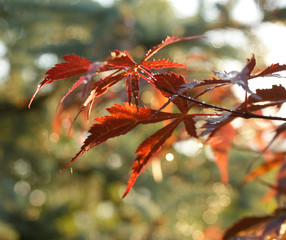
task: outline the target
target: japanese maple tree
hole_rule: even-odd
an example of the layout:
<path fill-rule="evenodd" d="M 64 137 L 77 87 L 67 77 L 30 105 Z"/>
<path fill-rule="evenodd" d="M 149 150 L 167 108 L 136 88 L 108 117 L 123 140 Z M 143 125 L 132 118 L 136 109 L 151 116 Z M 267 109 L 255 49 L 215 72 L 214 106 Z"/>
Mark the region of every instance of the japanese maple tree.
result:
<path fill-rule="evenodd" d="M 183 64 L 173 62 L 167 59 L 157 60 L 150 60 L 157 52 L 168 45 L 185 40 L 200 39 L 204 36 L 193 36 L 189 37 L 168 37 L 158 45 L 151 48 L 137 64 L 126 51 L 113 50 L 104 62 L 94 62 L 70 53 L 62 58 L 66 61 L 58 64 L 46 72 L 46 77 L 39 85 L 29 104 L 29 108 L 35 96 L 42 87 L 56 81 L 81 75 L 60 101 L 61 102 L 75 89 L 82 86 L 82 95 L 83 99 L 82 106 L 79 112 L 86 108 L 91 112 L 94 101 L 121 80 L 125 81 L 128 102 L 111 106 L 106 109 L 111 115 L 102 116 L 95 118 L 95 122 L 89 130 L 90 135 L 85 140 L 80 150 L 62 170 L 69 166 L 86 152 L 112 138 L 126 134 L 141 124 L 151 124 L 163 122 L 162 127 L 142 142 L 135 152 L 136 154 L 127 188 L 123 196 L 124 198 L 133 186 L 137 178 L 168 139 L 173 135 L 176 128 L 182 127 L 189 137 L 200 139 L 204 144 L 209 144 L 213 151 L 223 182 L 228 182 L 228 163 L 229 153 L 235 137 L 239 134 L 239 130 L 230 123 L 237 118 L 247 119 L 264 119 L 268 121 L 275 121 L 280 123 L 273 125 L 275 136 L 261 151 L 261 155 L 268 152 L 270 144 L 278 138 L 286 138 L 286 117 L 264 115 L 263 110 L 270 107 L 275 107 L 278 111 L 286 100 L 286 89 L 281 85 L 274 85 L 269 89 L 258 89 L 254 92 L 249 86 L 249 81 L 261 77 L 281 77 L 280 72 L 286 70 L 286 65 L 275 63 L 259 71 L 255 70 L 256 60 L 253 54 L 241 71 L 221 72 L 215 72 L 214 78 L 201 80 L 186 80 L 184 76 L 173 72 L 155 71 L 159 69 L 172 68 L 188 68 Z M 276 167 L 280 167 L 275 184 L 260 181 L 269 187 L 277 195 L 286 194 L 285 179 L 285 152 L 270 152 L 267 161 L 246 174 L 243 184 L 258 178 Z M 227 231 L 224 239 L 229 239 L 249 227 L 269 221 L 259 233 L 265 236 L 269 233 L 278 237 L 286 234 L 278 232 L 283 222 L 286 218 L 284 214 L 278 222 L 278 215 L 242 220 Z M 235 84 L 244 90 L 244 99 L 232 108 L 206 102 L 205 96 L 210 93 L 214 94 L 220 90 Z M 140 106 L 139 95 L 139 83 L 142 80 L 149 82 L 162 96 L 166 98 L 166 102 L 158 110 L 145 106 Z M 164 111 L 169 104 L 173 104 L 177 108 L 174 112 Z M 95 75 L 100 75 L 104 72 L 109 73 L 100 80 L 96 80 Z M 244 231 L 244 235 L 258 236 L 258 234 L 250 231 Z M 275 218 L 278 223 L 271 225 Z M 204 124 L 196 124 L 202 120 Z M 277 211 L 280 215 L 282 211 Z"/>

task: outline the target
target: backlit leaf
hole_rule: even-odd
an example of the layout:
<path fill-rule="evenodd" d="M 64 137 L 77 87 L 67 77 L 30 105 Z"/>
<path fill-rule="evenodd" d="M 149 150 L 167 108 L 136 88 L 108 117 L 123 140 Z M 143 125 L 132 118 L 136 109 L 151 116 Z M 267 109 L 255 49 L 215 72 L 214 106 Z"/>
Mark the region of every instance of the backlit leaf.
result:
<path fill-rule="evenodd" d="M 221 176 L 221 181 L 225 183 L 229 182 L 228 181 L 228 167 L 229 149 L 231 148 L 233 139 L 235 137 L 236 133 L 236 132 L 232 126 L 229 123 L 221 128 L 214 134 L 212 136 L 208 141 L 214 153 L 215 161 L 219 169 Z"/>
<path fill-rule="evenodd" d="M 246 110 L 245 107 L 245 102 L 242 103 L 237 107 L 230 112 L 225 113 L 219 117 L 214 117 L 207 119 L 205 124 L 200 128 L 203 130 L 200 134 L 200 136 L 204 136 L 208 134 L 211 136 L 219 129 L 223 126 L 230 122 L 234 119 L 239 116 L 239 117 L 250 118 L 247 114 L 255 111 L 263 109 L 270 106 L 280 106 L 286 99 L 286 89 L 280 85 L 280 86 L 273 85 L 271 89 L 257 89 L 255 94 L 251 94 L 247 100 L 248 105 Z M 270 100 L 270 103 L 263 103 Z M 240 113 L 239 115 L 236 113 Z"/>
<path fill-rule="evenodd" d="M 110 116 L 104 116 L 106 117 L 101 117 L 96 119 L 94 119 L 100 123 L 96 124 L 93 124 L 90 130 L 89 131 L 90 135 L 88 137 L 84 142 L 83 147 L 82 145 L 81 149 L 75 156 L 65 167 L 61 169 L 61 171 L 72 164 L 75 161 L 83 154 L 88 151 L 92 148 L 108 140 L 108 139 L 116 137 L 125 134 L 134 128 L 138 125 L 137 121 L 131 118 L 121 118 Z"/>
<path fill-rule="evenodd" d="M 242 236 L 241 240 L 244 239 L 249 239 L 248 237 L 252 238 L 257 237 L 258 237 L 255 233 L 255 229 L 253 234 L 253 231 L 247 229 L 255 228 L 258 230 L 259 228 L 257 227 L 258 225 L 270 220 L 274 217 L 272 216 L 264 216 L 260 217 L 246 217 L 233 224 L 225 233 L 223 237 L 223 240 L 237 239 L 241 239 L 239 237 L 235 238 L 237 236 Z M 263 232 L 259 233 L 262 234 L 262 233 Z"/>
<path fill-rule="evenodd" d="M 132 68 L 136 66 L 136 62 L 133 61 L 131 57 L 130 57 L 126 51 L 122 51 L 116 50 L 110 53 L 110 56 L 106 61 L 108 64 L 116 67 L 120 67 L 124 68 L 125 67 L 130 67 Z"/>
<path fill-rule="evenodd" d="M 264 101 L 285 101 L 286 99 L 286 90 L 282 85 L 276 86 L 278 85 L 273 85 L 272 88 L 268 89 L 257 89 L 255 95 L 259 96 L 260 99 L 258 99 L 250 95 L 247 102 L 250 103 L 256 103 Z"/>
<path fill-rule="evenodd" d="M 87 76 L 81 76 L 73 85 L 68 91 L 62 98 L 60 101 L 61 104 L 67 96 L 78 87 L 82 84 L 83 84 L 86 77 Z"/>
<path fill-rule="evenodd" d="M 182 75 L 178 75 L 174 73 L 166 73 L 164 74 L 156 74 L 155 76 L 156 80 L 155 85 L 161 92 L 163 96 L 167 98 L 171 98 L 173 94 L 169 93 L 171 92 L 166 92 L 165 89 L 166 89 L 172 92 L 176 92 L 180 89 L 181 85 L 187 84 L 183 76 Z M 181 112 L 186 113 L 188 110 L 188 100 L 181 98 L 174 98 L 172 101 L 179 109 Z"/>
<path fill-rule="evenodd" d="M 258 77 L 262 76 L 261 77 L 265 76 L 278 72 L 286 70 L 286 64 L 281 65 L 278 63 L 274 64 L 273 64 L 268 67 L 258 74 L 257 74 L 253 76 Z"/>
<path fill-rule="evenodd" d="M 89 95 L 85 101 L 83 105 L 85 107 L 92 102 L 98 97 L 102 95 L 110 88 L 114 85 L 118 83 L 120 80 L 128 75 L 128 72 L 123 72 L 116 75 L 110 76 L 107 77 L 94 83 L 93 89 L 90 91 Z"/>
<path fill-rule="evenodd" d="M 267 173 L 272 170 L 279 165 L 283 163 L 281 162 L 284 161 L 284 158 L 280 156 L 281 157 L 277 156 L 275 159 L 269 162 L 264 162 L 264 163 L 253 170 L 244 178 L 244 183 L 249 182 L 255 179 L 256 178 L 261 176 Z"/>
<path fill-rule="evenodd" d="M 116 104 L 113 106 L 109 108 L 106 109 L 110 113 L 115 117 L 126 118 L 132 118 L 142 124 L 145 124 L 154 123 L 166 120 L 182 117 L 184 115 L 180 114 L 172 113 L 161 112 L 158 114 L 154 116 L 151 115 L 156 111 L 147 107 L 142 108 L 142 107 L 137 108 L 135 105 L 126 103 L 124 105 L 120 105 Z"/>
<path fill-rule="evenodd" d="M 61 80 L 62 79 L 71 77 L 86 73 L 89 69 L 89 67 L 92 62 L 82 57 L 80 57 L 75 54 L 69 54 L 63 57 L 63 58 L 66 62 L 61 63 L 57 64 L 52 68 L 46 72 L 46 76 L 43 81 L 39 84 L 36 90 L 29 103 L 28 107 L 30 108 L 32 102 L 36 95 L 39 91 L 44 85 L 49 84 L 57 80 Z"/>
<path fill-rule="evenodd" d="M 286 163 L 283 163 L 283 164 L 279 170 L 278 175 L 277 173 L 276 180 L 277 192 L 276 194 L 277 196 L 282 195 L 280 194 L 286 195 Z M 286 159 L 286 152 L 282 153 L 279 153 L 284 156 L 284 162 Z"/>
<path fill-rule="evenodd" d="M 179 114 L 165 113 L 162 112 L 151 118 L 155 111 L 146 107 L 144 108 L 138 108 L 134 105 L 130 105 L 126 103 L 127 104 L 121 105 L 116 105 L 112 107 L 107 109 L 111 114 L 110 116 L 106 116 L 100 117 L 95 119 L 98 123 L 92 125 L 91 129 L 89 131 L 90 134 L 84 142 L 80 151 L 76 155 L 61 171 L 72 164 L 76 160 L 83 154 L 88 151 L 92 148 L 96 146 L 101 144 L 109 139 L 125 134 L 140 124 L 146 124 L 153 123 L 179 117 Z"/>
<path fill-rule="evenodd" d="M 89 66 L 92 62 L 82 57 L 80 57 L 75 54 L 69 54 L 63 57 L 63 58 L 66 62 L 61 63 L 57 64 L 52 68 L 46 72 L 46 76 L 47 75 L 42 83 L 39 84 L 43 85 L 46 84 L 51 83 L 56 80 L 67 78 L 81 74 L 85 73 L 89 70 Z"/>
<path fill-rule="evenodd" d="M 137 107 L 139 104 L 139 74 L 137 72 L 133 72 L 133 73 L 128 75 L 126 79 L 127 93 L 128 101 L 130 105 L 131 102 L 132 96 L 134 100 Z"/>
<path fill-rule="evenodd" d="M 131 176 L 128 182 L 128 185 L 126 190 L 122 198 L 124 198 L 128 193 L 134 184 L 137 178 L 152 156 L 154 154 L 159 150 L 164 143 L 171 135 L 175 129 L 181 121 L 180 119 L 179 119 L 172 122 L 161 129 L 141 143 L 141 144 L 136 151 L 137 155 L 136 159 L 134 160 L 134 164 L 132 170 Z"/>
<path fill-rule="evenodd" d="M 153 69 L 170 68 L 176 67 L 180 68 L 184 68 L 187 69 L 187 67 L 183 64 L 172 62 L 171 62 L 167 60 L 154 60 L 150 61 L 144 61 L 142 65 L 147 68 L 149 69 Z"/>
<path fill-rule="evenodd" d="M 184 121 L 185 128 L 187 132 L 189 135 L 189 136 L 197 138 L 198 137 L 196 132 L 195 121 L 194 122 L 193 117 L 189 117 L 187 118 L 188 117 L 184 118 L 183 123 Z"/>
<path fill-rule="evenodd" d="M 262 152 L 265 152 L 275 140 L 278 136 L 284 132 L 286 132 L 286 123 L 284 123 L 280 125 L 276 128 L 275 132 L 276 132 L 274 136 L 266 147 Z"/>

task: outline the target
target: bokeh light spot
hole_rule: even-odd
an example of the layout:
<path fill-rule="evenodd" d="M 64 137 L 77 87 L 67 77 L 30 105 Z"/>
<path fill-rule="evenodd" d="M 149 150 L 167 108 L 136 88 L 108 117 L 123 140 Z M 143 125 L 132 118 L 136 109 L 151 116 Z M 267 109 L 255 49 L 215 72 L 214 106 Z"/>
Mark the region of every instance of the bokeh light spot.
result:
<path fill-rule="evenodd" d="M 167 153 L 165 158 L 166 158 L 167 161 L 173 161 L 174 159 L 174 155 L 171 153 Z"/>
<path fill-rule="evenodd" d="M 33 190 L 30 194 L 29 197 L 29 201 L 32 206 L 39 207 L 43 205 L 46 201 L 46 195 L 43 191 L 36 189 L 37 190 Z"/>
<path fill-rule="evenodd" d="M 96 211 L 96 215 L 98 218 L 105 219 L 109 219 L 113 217 L 115 212 L 114 206 L 112 202 L 108 201 L 104 202 L 103 202 L 98 205 Z"/>
<path fill-rule="evenodd" d="M 14 169 L 16 173 L 17 174 L 23 177 L 28 177 L 31 172 L 31 168 L 29 163 L 22 159 L 19 159 L 15 162 Z"/>
<path fill-rule="evenodd" d="M 40 68 L 47 69 L 52 67 L 58 62 L 58 58 L 56 54 L 52 53 L 44 53 L 40 55 L 36 62 L 36 63 Z"/>
<path fill-rule="evenodd" d="M 216 222 L 218 218 L 216 213 L 212 210 L 208 210 L 204 212 L 203 215 L 203 220 L 206 221 L 204 222 L 208 224 L 212 224 L 216 223 Z"/>
<path fill-rule="evenodd" d="M 14 186 L 14 192 L 18 195 L 23 197 L 28 196 L 26 195 L 30 192 L 31 188 L 29 183 L 23 180 L 21 180 L 17 182 L 16 183 Z"/>

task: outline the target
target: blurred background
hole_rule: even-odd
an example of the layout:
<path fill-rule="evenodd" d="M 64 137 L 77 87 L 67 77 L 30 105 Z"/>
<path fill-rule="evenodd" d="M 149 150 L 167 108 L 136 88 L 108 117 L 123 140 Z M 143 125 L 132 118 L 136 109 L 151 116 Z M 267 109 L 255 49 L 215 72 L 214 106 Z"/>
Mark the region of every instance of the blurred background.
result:
<path fill-rule="evenodd" d="M 113 0 L 0 0 L 0 196 L 0 240 L 54 240 L 61 239 L 72 240 L 97 239 L 104 240 L 195 239 L 219 239 L 224 229 L 243 216 L 270 214 L 277 206 L 273 200 L 264 203 L 261 199 L 268 189 L 254 182 L 241 189 L 236 187 L 245 175 L 247 165 L 257 156 L 255 150 L 233 147 L 229 164 L 230 184 L 221 184 L 219 173 L 207 146 L 202 148 L 200 142 L 178 133 L 177 143 L 162 151 L 136 182 L 134 188 L 125 199 L 121 199 L 128 179 L 137 146 L 157 129 L 159 125 L 139 127 L 128 135 L 113 139 L 82 156 L 72 167 L 61 173 L 59 171 L 78 151 L 92 121 L 86 122 L 84 114 L 76 121 L 69 137 L 67 133 L 82 101 L 77 91 L 56 111 L 60 98 L 69 88 L 75 79 L 64 80 L 43 88 L 34 101 L 31 110 L 27 108 L 28 102 L 45 72 L 55 64 L 61 62 L 61 57 L 72 52 L 93 61 L 103 61 L 108 55 L 110 50 L 127 50 L 136 60 L 140 59 L 149 48 L 161 42 L 167 35 L 184 36 L 203 34 L 207 39 L 184 42 L 172 45 L 161 51 L 155 56 L 186 64 L 190 71 L 181 71 L 188 80 L 210 78 L 214 71 L 240 70 L 253 52 L 256 56 L 258 69 L 272 63 L 286 63 L 285 38 L 286 1 L 280 0 Z M 103 108 L 126 101 L 124 86 L 119 84 L 109 93 L 99 99 L 93 110 L 93 118 L 108 114 Z M 156 108 L 162 104 L 153 91 L 143 84 L 142 103 Z M 206 99 L 218 104 L 222 97 Z M 233 101 L 230 97 L 223 101 L 228 104 Z"/>

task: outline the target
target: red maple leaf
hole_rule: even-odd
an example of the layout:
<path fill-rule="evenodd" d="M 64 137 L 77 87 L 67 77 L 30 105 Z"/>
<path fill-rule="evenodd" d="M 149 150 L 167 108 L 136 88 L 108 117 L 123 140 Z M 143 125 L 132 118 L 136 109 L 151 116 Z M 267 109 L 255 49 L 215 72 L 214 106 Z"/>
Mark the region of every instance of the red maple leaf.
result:
<path fill-rule="evenodd" d="M 171 99 L 172 95 L 169 91 L 176 92 L 179 90 L 182 85 L 186 84 L 186 82 L 183 76 L 182 75 L 178 75 L 173 73 L 169 74 L 163 73 L 165 74 L 157 74 L 154 76 L 156 79 L 155 85 L 157 89 L 159 89 L 163 96 L 167 98 L 171 101 L 177 106 L 180 111 L 185 113 L 188 111 L 189 107 L 188 101 L 186 101 L 186 99 L 181 98 L 177 98 Z M 168 92 L 164 90 L 169 90 Z M 185 93 L 186 92 L 182 93 L 185 94 Z"/>
<path fill-rule="evenodd" d="M 242 184 L 249 182 L 267 173 L 271 170 L 275 168 L 279 165 L 281 165 L 284 163 L 285 159 L 285 154 L 283 154 L 277 153 L 279 154 L 275 154 L 272 160 L 267 162 L 265 162 L 254 169 L 248 174 L 246 175 Z"/>
<path fill-rule="evenodd" d="M 181 89 L 177 92 L 177 96 L 183 92 L 187 90 L 204 86 L 210 85 L 212 86 L 203 91 L 198 94 L 195 98 L 201 96 L 207 92 L 215 89 L 221 87 L 232 84 L 236 84 L 243 88 L 247 93 L 253 94 L 253 92 L 249 89 L 248 85 L 248 81 L 255 78 L 260 77 L 266 77 L 270 76 L 274 73 L 286 70 L 286 64 L 281 65 L 277 63 L 271 65 L 267 67 L 261 72 L 257 74 L 252 74 L 253 71 L 256 64 L 255 56 L 252 55 L 251 59 L 247 59 L 247 63 L 244 68 L 240 71 L 223 72 L 215 72 L 216 76 L 220 79 L 215 78 L 198 81 L 196 80 L 187 84 L 182 85 Z M 279 73 L 274 75 L 277 77 L 280 77 Z M 254 98 L 259 96 L 253 95 Z"/>
<path fill-rule="evenodd" d="M 128 182 L 128 186 L 124 196 L 127 194 L 132 187 L 136 179 L 153 156 L 161 147 L 172 134 L 176 127 L 182 122 L 184 123 L 186 129 L 190 136 L 197 137 L 194 118 L 196 116 L 205 114 L 188 114 L 188 105 L 186 99 L 175 99 L 174 103 L 182 113 L 174 113 L 158 112 L 146 107 L 143 108 L 127 103 L 123 105 L 116 105 L 106 110 L 112 115 L 100 117 L 95 119 L 98 123 L 93 125 L 90 130 L 90 135 L 85 141 L 81 149 L 76 155 L 62 170 L 71 164 L 83 154 L 92 148 L 106 141 L 111 138 L 125 134 L 133 129 L 140 124 L 147 124 L 159 122 L 167 120 L 172 120 L 169 124 L 159 130 L 144 141 L 141 144 L 136 151 L 137 157 L 134 161 L 134 163 L 131 176 Z M 176 92 L 180 85 L 185 83 L 185 80 L 183 76 L 172 73 L 170 74 L 160 74 L 154 75 L 157 83 L 155 86 L 159 88 L 159 90 L 164 92 L 163 95 L 168 98 L 170 94 L 161 89 L 165 87 L 170 88 Z"/>
<path fill-rule="evenodd" d="M 44 85 L 52 83 L 57 80 L 59 80 L 79 75 L 88 72 L 89 68 L 89 67 L 92 62 L 82 57 L 80 57 L 75 54 L 68 54 L 63 57 L 63 58 L 66 62 L 61 63 L 57 64 L 52 68 L 45 73 L 47 75 L 44 79 L 38 86 L 36 90 L 29 103 L 28 107 L 30 108 L 32 102 L 34 98 L 39 91 Z"/>
<path fill-rule="evenodd" d="M 57 64 L 53 68 L 46 72 L 46 76 L 38 87 L 30 101 L 29 106 L 38 92 L 44 85 L 52 83 L 58 80 L 81 75 L 60 101 L 64 100 L 66 96 L 80 86 L 84 84 L 82 96 L 85 97 L 89 84 L 95 74 L 111 71 L 108 75 L 99 80 L 94 82 L 82 106 L 81 111 L 88 106 L 90 110 L 95 100 L 120 81 L 125 79 L 128 103 L 107 108 L 110 115 L 96 118 L 97 123 L 93 124 L 89 131 L 90 135 L 86 139 L 79 151 L 62 170 L 66 168 L 86 152 L 110 139 L 127 133 L 141 124 L 151 124 L 159 122 L 164 122 L 163 126 L 140 144 L 136 151 L 137 156 L 134 161 L 128 185 L 123 197 L 125 197 L 133 186 L 137 178 L 159 150 L 171 136 L 180 123 L 184 124 L 186 132 L 192 137 L 198 138 L 195 125 L 195 116 L 208 116 L 201 128 L 201 136 L 208 135 L 209 142 L 213 150 L 223 183 L 228 181 L 228 152 L 231 146 L 232 140 L 236 133 L 229 123 L 237 117 L 247 118 L 259 118 L 275 120 L 285 120 L 285 118 L 258 115 L 256 111 L 272 106 L 279 108 L 286 99 L 286 89 L 281 86 L 274 86 L 270 89 L 259 89 L 254 93 L 248 88 L 248 80 L 260 77 L 266 77 L 280 71 L 286 70 L 286 65 L 273 64 L 257 74 L 252 74 L 256 64 L 254 54 L 248 61 L 244 68 L 240 71 L 224 72 L 225 73 L 216 72 L 216 78 L 192 82 L 187 84 L 183 76 L 172 73 L 152 73 L 153 69 L 171 68 L 175 67 L 188 68 L 183 64 L 175 63 L 166 59 L 160 60 L 150 60 L 160 49 L 171 44 L 185 40 L 203 38 L 203 36 L 193 36 L 191 37 L 168 37 L 158 45 L 151 48 L 139 62 L 135 62 L 126 51 L 115 50 L 110 52 L 110 56 L 103 62 L 93 62 L 73 54 L 69 54 L 63 57 L 65 62 Z M 233 109 L 229 109 L 219 106 L 212 105 L 198 100 L 204 94 L 223 86 L 237 84 L 245 90 L 245 101 Z M 139 107 L 139 79 L 146 80 L 157 88 L 158 92 L 169 100 L 158 110 L 145 107 Z M 272 164 L 264 164 L 247 176 L 245 181 L 249 181 L 264 174 L 277 163 L 272 161 Z M 188 113 L 193 107 L 209 108 L 220 113 Z M 178 113 L 160 111 L 171 102 L 178 108 Z M 199 87 L 207 87 L 193 97 L 188 96 L 188 90 Z M 273 140 L 286 131 L 285 122 L 277 128 Z M 285 181 L 284 175 L 278 179 Z M 282 193 L 282 186 L 278 185 Z M 285 153 L 282 159 L 285 160 Z"/>
<path fill-rule="evenodd" d="M 229 182 L 228 181 L 228 166 L 229 150 L 231 149 L 233 138 L 235 137 L 236 133 L 236 132 L 233 127 L 229 124 L 228 124 L 218 130 L 209 140 L 209 143 L 214 153 L 215 161 L 217 166 L 218 166 L 221 176 L 221 181 L 225 183 Z"/>
<path fill-rule="evenodd" d="M 286 64 L 281 65 L 278 63 L 274 64 L 273 64 L 269 66 L 261 72 L 255 75 L 250 76 L 253 78 L 256 77 L 263 77 L 268 76 L 274 73 L 286 70 Z"/>
<path fill-rule="evenodd" d="M 30 106 L 35 96 L 42 87 L 55 81 L 58 80 L 82 74 L 88 74 L 79 79 L 62 99 L 61 102 L 70 92 L 83 83 L 87 85 L 94 74 L 113 70 L 113 73 L 95 83 L 83 105 L 83 107 L 89 106 L 91 107 L 95 99 L 106 92 L 111 87 L 124 78 L 126 81 L 128 102 L 131 103 L 133 98 L 137 108 L 139 104 L 139 77 L 148 81 L 148 82 L 155 83 L 156 79 L 150 69 L 155 69 L 176 67 L 187 68 L 185 65 L 172 62 L 168 60 L 158 60 L 146 61 L 164 47 L 173 43 L 185 40 L 189 40 L 203 38 L 203 36 L 199 35 L 198 36 L 182 37 L 168 37 L 158 45 L 151 48 L 138 64 L 130 57 L 126 51 L 118 51 L 120 50 L 111 51 L 110 55 L 103 63 L 99 62 L 91 62 L 74 54 L 70 54 L 63 57 L 66 62 L 57 64 L 53 68 L 46 72 L 46 77 L 39 85 L 32 98 L 28 106 Z M 86 87 L 83 93 L 85 96 Z"/>
<path fill-rule="evenodd" d="M 180 118 L 173 121 L 164 127 L 159 130 L 144 141 L 141 144 L 137 149 L 136 151 L 137 155 L 136 159 L 134 160 L 134 164 L 132 169 L 132 173 L 130 179 L 129 179 L 127 188 L 122 198 L 124 198 L 128 193 L 134 184 L 137 178 L 150 159 L 155 153 L 159 151 L 161 147 L 164 143 L 172 134 L 175 129 L 180 123 L 182 121 Z"/>
<path fill-rule="evenodd" d="M 156 111 L 146 107 L 142 108 L 141 107 L 137 108 L 137 107 L 131 104 L 126 103 L 123 105 L 115 105 L 112 107 L 106 109 L 112 116 L 105 116 L 93 119 L 99 123 L 93 124 L 90 130 L 89 129 L 90 134 L 77 154 L 62 170 L 63 170 L 80 157 L 84 153 L 96 146 L 106 141 L 111 138 L 119 136 L 125 134 L 140 124 L 154 123 L 174 118 L 180 117 L 181 114 L 170 113 L 166 113 L 162 112 L 151 118 L 150 118 Z"/>
<path fill-rule="evenodd" d="M 156 111 L 146 107 L 142 108 L 131 104 L 126 103 L 123 105 L 116 105 L 106 110 L 112 114 L 94 119 L 99 123 L 94 124 L 89 131 L 90 134 L 79 151 L 75 156 L 62 170 L 69 166 L 83 154 L 92 148 L 101 144 L 111 138 L 126 134 L 140 124 L 147 124 L 159 122 L 171 119 L 175 119 L 171 123 L 164 127 L 148 138 L 140 145 L 136 152 L 138 157 L 134 161 L 133 171 L 130 179 L 128 182 L 128 186 L 124 196 L 127 194 L 133 185 L 136 179 L 150 159 L 160 148 L 171 135 L 176 127 L 183 121 L 188 127 L 190 130 L 192 123 L 193 133 L 195 135 L 195 122 L 192 120 L 195 115 L 180 113 L 169 113 L 161 112 L 155 115 L 154 114 Z"/>
<path fill-rule="evenodd" d="M 112 75 L 113 80 L 111 84 L 108 80 L 105 86 L 106 90 L 121 80 L 126 78 L 127 94 L 129 103 L 131 103 L 132 98 L 134 99 L 136 106 L 138 106 L 139 86 L 139 78 L 146 80 L 151 83 L 155 84 L 156 80 L 153 72 L 151 72 L 151 69 L 172 68 L 174 67 L 187 68 L 184 64 L 175 63 L 165 59 L 163 60 L 158 60 L 146 61 L 151 57 L 156 54 L 159 50 L 168 45 L 179 41 L 196 39 L 204 37 L 199 35 L 200 36 L 182 37 L 168 37 L 160 44 L 151 48 L 138 64 L 130 57 L 126 51 L 121 51 L 117 50 L 110 52 L 110 57 L 105 60 L 105 65 L 100 68 L 100 72 L 112 70 L 117 70 Z M 96 93 L 98 91 L 97 86 L 93 88 Z M 111 78 L 108 75 L 107 78 Z M 105 79 L 102 80 L 105 82 Z"/>
<path fill-rule="evenodd" d="M 200 134 L 200 136 L 204 136 L 210 133 L 210 137 L 219 129 L 233 120 L 237 117 L 249 118 L 252 117 L 260 118 L 265 118 L 265 116 L 250 114 L 253 112 L 272 106 L 276 106 L 279 108 L 284 101 L 285 103 L 286 97 L 286 90 L 283 86 L 279 86 L 273 85 L 271 89 L 257 89 L 255 94 L 250 95 L 246 100 L 246 101 L 242 103 L 237 107 L 225 113 L 220 116 L 207 119 L 205 124 L 200 129 L 204 129 Z"/>

